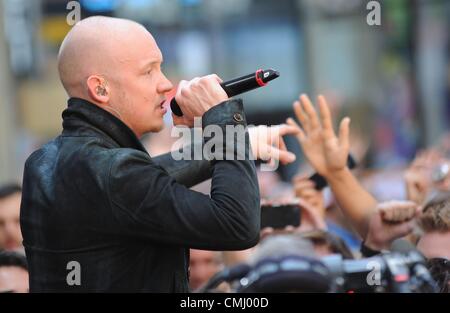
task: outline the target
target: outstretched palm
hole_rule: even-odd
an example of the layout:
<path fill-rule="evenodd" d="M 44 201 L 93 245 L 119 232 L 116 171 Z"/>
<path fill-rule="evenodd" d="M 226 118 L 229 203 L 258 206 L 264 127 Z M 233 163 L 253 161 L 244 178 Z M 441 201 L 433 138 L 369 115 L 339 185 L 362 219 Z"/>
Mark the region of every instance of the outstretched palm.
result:
<path fill-rule="evenodd" d="M 337 137 L 333 129 L 331 115 L 328 106 L 324 97 L 319 95 L 318 100 L 321 118 L 321 122 L 309 98 L 305 95 L 301 95 L 299 101 L 294 101 L 294 110 L 296 115 L 302 126 L 303 130 L 301 130 L 297 123 L 290 117 L 287 121 L 288 124 L 299 128 L 300 130 L 297 136 L 304 153 L 307 159 L 319 174 L 325 176 L 345 168 L 349 150 L 349 127 L 350 119 L 347 117 L 340 122 L 339 137 Z"/>

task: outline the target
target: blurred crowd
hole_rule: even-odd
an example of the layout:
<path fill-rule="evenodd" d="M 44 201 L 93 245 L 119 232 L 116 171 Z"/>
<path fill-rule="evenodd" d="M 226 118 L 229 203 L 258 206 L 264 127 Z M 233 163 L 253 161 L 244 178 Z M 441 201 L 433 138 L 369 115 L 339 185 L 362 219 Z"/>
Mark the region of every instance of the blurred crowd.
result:
<path fill-rule="evenodd" d="M 341 124 L 339 136 L 335 136 L 325 125 L 330 125 L 330 120 L 322 119 L 329 114 L 321 106 L 322 116 L 321 126 L 308 98 L 302 95 L 300 103 L 296 105 L 296 112 L 305 132 L 298 137 L 309 164 L 319 173 L 325 173 L 330 186 L 322 190 L 318 190 L 305 169 L 296 176 L 290 184 L 282 183 L 275 172 L 260 172 L 259 179 L 261 194 L 265 202 L 282 204 L 297 203 L 301 210 L 301 224 L 297 227 L 288 226 L 283 229 L 262 228 L 260 244 L 250 250 L 240 251 L 210 252 L 191 250 L 191 286 L 194 290 L 204 284 L 224 267 L 231 267 L 244 262 L 255 265 L 261 258 L 257 256 L 265 243 L 279 248 L 269 250 L 274 258 L 283 258 L 296 254 L 318 258 L 339 254 L 345 259 L 360 259 L 388 254 L 393 251 L 405 253 L 409 251 L 417 251 L 423 256 L 428 268 L 438 283 L 440 292 L 449 292 L 450 254 L 450 182 L 449 135 L 444 133 L 441 141 L 436 145 L 420 151 L 407 167 L 394 170 L 367 170 L 360 166 L 351 173 L 336 173 L 349 170 L 342 161 L 347 154 L 348 144 L 352 152 L 352 142 L 347 142 L 349 135 L 345 118 Z M 296 249 L 295 240 L 306 241 L 312 246 L 312 251 L 306 244 Z M 366 155 L 357 155 L 360 162 Z M 285 241 L 275 238 L 286 236 Z M 291 291 L 290 286 L 281 291 Z M 332 175 L 326 171 L 337 171 Z M 385 287 L 385 291 L 394 290 Z"/>

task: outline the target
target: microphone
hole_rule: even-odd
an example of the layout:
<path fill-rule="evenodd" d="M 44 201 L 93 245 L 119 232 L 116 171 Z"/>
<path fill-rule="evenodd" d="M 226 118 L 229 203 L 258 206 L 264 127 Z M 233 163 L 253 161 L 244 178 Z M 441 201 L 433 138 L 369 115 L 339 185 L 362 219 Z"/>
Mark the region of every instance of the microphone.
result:
<path fill-rule="evenodd" d="M 268 82 L 275 79 L 279 77 L 279 72 L 275 70 L 271 69 L 263 70 L 259 68 L 256 72 L 240 77 L 224 82 L 220 84 L 229 97 L 230 97 L 267 85 Z M 170 106 L 173 113 L 178 116 L 184 115 L 174 97 L 171 101 Z"/>

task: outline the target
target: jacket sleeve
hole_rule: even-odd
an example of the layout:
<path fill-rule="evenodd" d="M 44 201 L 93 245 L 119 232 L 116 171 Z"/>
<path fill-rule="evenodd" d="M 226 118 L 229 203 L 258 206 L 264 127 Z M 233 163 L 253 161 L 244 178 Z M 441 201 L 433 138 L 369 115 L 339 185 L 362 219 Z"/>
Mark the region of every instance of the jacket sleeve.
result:
<path fill-rule="evenodd" d="M 225 140 L 227 124 L 244 128 L 246 123 L 241 100 L 228 100 L 214 107 L 205 113 L 202 119 L 204 134 L 204 144 L 212 148 L 215 158 L 209 153 L 206 158 L 211 159 L 212 175 L 212 183 L 210 196 L 190 190 L 178 182 L 162 167 L 158 165 L 144 153 L 128 149 L 117 149 L 111 164 L 108 182 L 108 195 L 114 217 L 118 224 L 117 231 L 126 235 L 149 239 L 158 243 L 166 243 L 207 250 L 236 250 L 245 249 L 255 245 L 259 241 L 260 217 L 259 190 L 254 162 L 250 158 L 250 151 L 248 134 L 245 130 L 245 141 L 233 140 Z M 237 139 L 234 134 L 232 139 Z"/>
<path fill-rule="evenodd" d="M 212 167 L 210 161 L 204 159 L 200 160 L 194 160 L 193 156 L 190 160 L 174 160 L 170 152 L 153 158 L 152 159 L 156 164 L 160 166 L 172 177 L 179 183 L 189 188 L 198 184 L 212 177 Z M 180 149 L 179 153 L 183 155 L 183 149 L 187 149 L 193 152 L 200 145 L 200 150 L 202 145 L 194 143 L 191 146 Z"/>

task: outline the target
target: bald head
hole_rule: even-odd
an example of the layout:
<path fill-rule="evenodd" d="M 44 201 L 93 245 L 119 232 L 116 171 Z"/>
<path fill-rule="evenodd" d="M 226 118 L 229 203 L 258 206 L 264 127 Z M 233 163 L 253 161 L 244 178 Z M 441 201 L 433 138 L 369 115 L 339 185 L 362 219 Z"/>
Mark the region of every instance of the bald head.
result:
<path fill-rule="evenodd" d="M 174 87 L 161 71 L 161 65 L 163 61 L 161 52 L 151 34 L 140 24 L 128 20 L 98 16 L 85 19 L 76 24 L 68 34 L 62 44 L 58 58 L 58 67 L 61 80 L 69 96 L 84 99 L 98 106 L 119 118 L 138 136 L 151 131 L 160 131 L 164 125 L 163 116 L 165 111 L 161 104 L 165 98 L 165 94 Z"/>
<path fill-rule="evenodd" d="M 139 41 L 146 40 L 157 49 L 156 43 L 148 31 L 141 25 L 135 22 L 123 19 L 99 16 L 94 16 L 83 20 L 77 23 L 68 34 L 64 40 L 61 46 L 58 57 L 58 68 L 61 81 L 69 96 L 73 97 L 86 95 L 86 79 L 92 75 L 96 75 L 105 76 L 110 79 L 114 79 L 121 66 L 126 66 L 127 62 L 133 61 L 133 47 Z"/>

